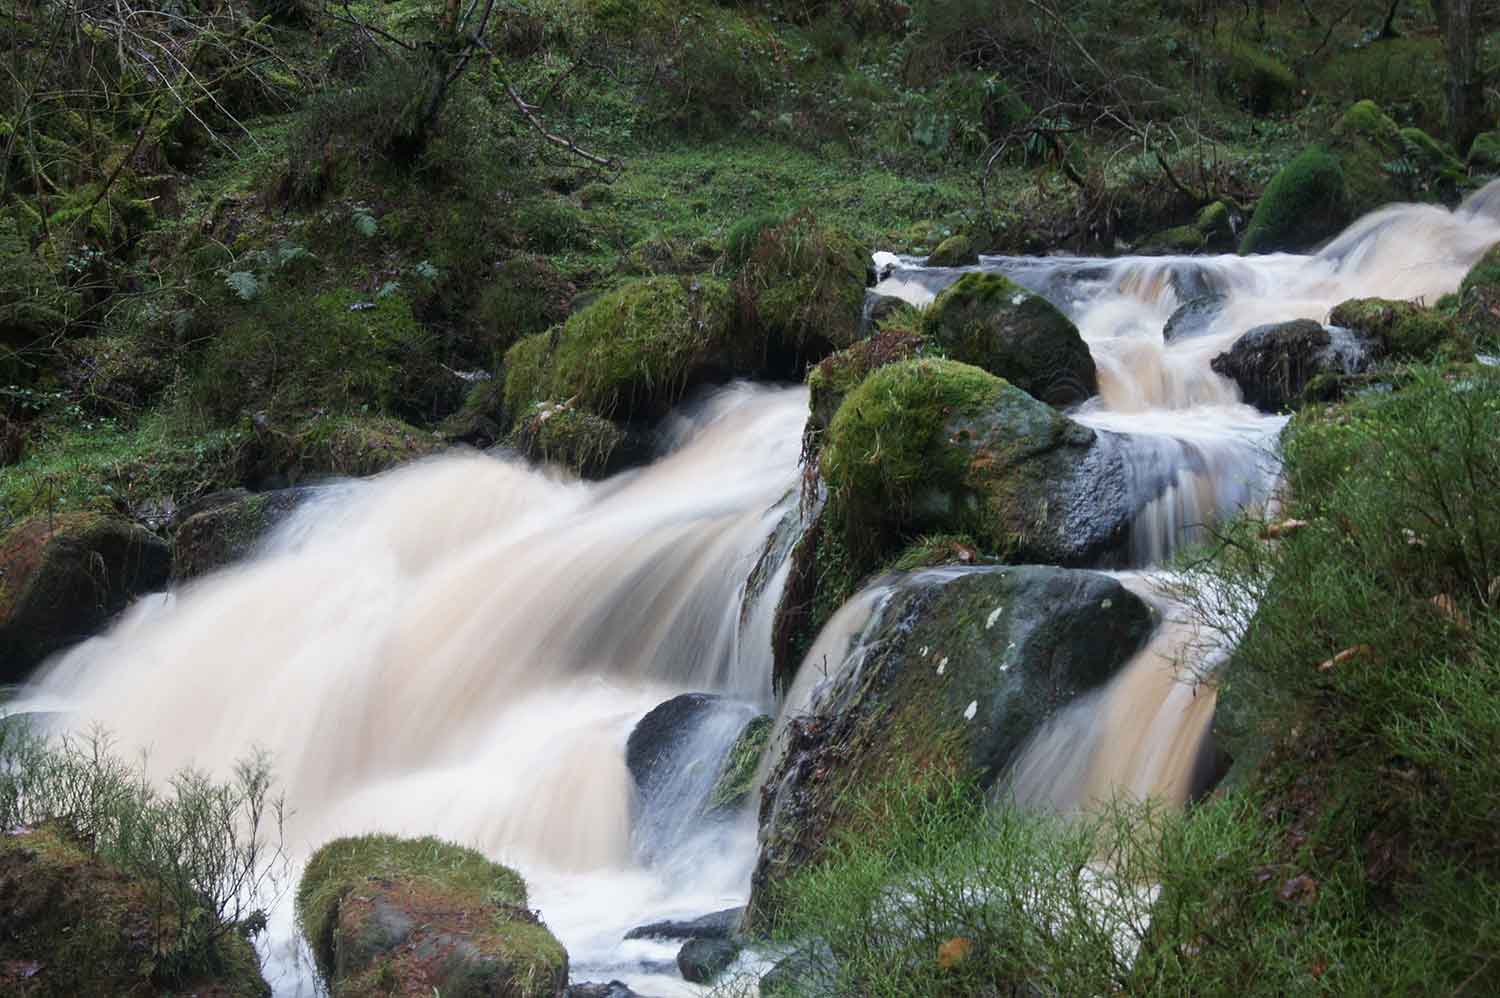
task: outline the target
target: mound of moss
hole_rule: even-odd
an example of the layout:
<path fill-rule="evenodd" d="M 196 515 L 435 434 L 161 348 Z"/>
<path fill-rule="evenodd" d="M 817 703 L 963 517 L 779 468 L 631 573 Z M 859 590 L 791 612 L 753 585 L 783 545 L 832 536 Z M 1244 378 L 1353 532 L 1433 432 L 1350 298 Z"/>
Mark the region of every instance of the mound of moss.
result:
<path fill-rule="evenodd" d="M 1402 360 L 1431 360 L 1443 347 L 1457 348 L 1456 329 L 1451 317 L 1411 302 L 1373 298 L 1348 300 L 1335 307 L 1330 314 L 1329 324 L 1362 333 L 1377 340 L 1387 354 Z"/>
<path fill-rule="evenodd" d="M 0 838 L 0 993 L 17 998 L 60 998 L 76 996 L 211 995 L 221 998 L 269 998 L 271 990 L 261 975 L 253 944 L 238 931 L 223 931 L 191 969 L 172 967 L 170 957 L 178 948 L 181 919 L 158 885 L 98 859 L 87 843 L 66 832 L 58 822 L 7 830 Z"/>
<path fill-rule="evenodd" d="M 286 426 L 264 419 L 255 421 L 257 455 L 251 478 L 257 482 L 288 485 L 322 477 L 364 477 L 440 452 L 446 445 L 440 437 L 392 418 L 329 415 L 317 416 Z"/>
<path fill-rule="evenodd" d="M 976 264 L 979 257 L 967 235 L 955 234 L 942 241 L 926 259 L 925 265 L 929 267 L 955 267 Z"/>
<path fill-rule="evenodd" d="M 602 478 L 622 468 L 632 455 L 625 431 L 609 420 L 563 402 L 542 402 L 531 408 L 518 422 L 507 441 L 508 445 L 534 461 L 560 465 L 585 478 Z"/>
<path fill-rule="evenodd" d="M 950 358 L 982 368 L 1049 404 L 1060 406 L 1078 404 L 1097 392 L 1097 377 L 1093 359 L 1077 328 L 1050 302 L 997 273 L 968 273 L 942 292 L 923 316 L 922 329 L 928 340 Z"/>
<path fill-rule="evenodd" d="M 337 839 L 321 847 L 308 862 L 297 890 L 296 905 L 301 927 L 334 998 L 369 998 L 390 994 L 441 994 L 446 998 L 504 995 L 516 998 L 553 998 L 567 984 L 567 952 L 527 906 L 526 886 L 519 875 L 471 850 L 431 837 L 410 839 L 384 835 Z"/>
<path fill-rule="evenodd" d="M 1457 320 L 1459 332 L 1467 343 L 1492 349 L 1500 340 L 1500 243 L 1489 249 L 1470 270 L 1461 285 L 1459 291 Z"/>
<path fill-rule="evenodd" d="M 756 370 L 764 361 L 763 340 L 734 324 L 727 284 L 715 278 L 661 276 L 634 280 L 594 301 L 558 329 L 521 340 L 505 357 L 505 403 L 510 412 L 524 412 L 537 403 L 552 399 L 567 400 L 601 417 L 629 420 L 662 416 L 695 383 Z"/>
<path fill-rule="evenodd" d="M 1267 187 L 1258 202 L 1240 246 L 1241 254 L 1272 252 L 1301 248 L 1338 230 L 1349 218 L 1343 169 L 1339 160 L 1323 146 L 1315 145 L 1305 150 L 1279 171 Z"/>
<path fill-rule="evenodd" d="M 871 372 L 888 364 L 914 357 L 920 353 L 925 341 L 920 334 L 903 328 L 894 327 L 879 332 L 825 358 L 810 370 L 806 379 L 810 392 L 810 428 L 825 431 L 846 395 L 860 384 Z"/>
<path fill-rule="evenodd" d="M 871 275 L 871 249 L 838 228 L 820 223 L 810 211 L 800 211 L 779 224 L 760 229 L 735 282 L 735 294 L 745 320 L 764 329 L 782 349 L 795 357 L 815 359 L 854 343 L 861 334 L 865 288 Z"/>
<path fill-rule="evenodd" d="M 87 513 L 67 513 L 58 515 L 38 514 L 16 525 L 0 539 L 0 680 L 19 681 L 48 655 L 93 634 L 136 595 L 165 588 L 172 558 L 167 544 L 145 528 L 116 517 Z"/>

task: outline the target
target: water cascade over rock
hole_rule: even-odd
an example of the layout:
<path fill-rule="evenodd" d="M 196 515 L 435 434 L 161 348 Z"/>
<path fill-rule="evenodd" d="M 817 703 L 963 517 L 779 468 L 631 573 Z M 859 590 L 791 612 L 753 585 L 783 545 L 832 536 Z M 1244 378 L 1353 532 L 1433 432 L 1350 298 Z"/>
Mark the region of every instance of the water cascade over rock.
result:
<path fill-rule="evenodd" d="M 963 758 L 1028 801 L 1069 810 L 1120 788 L 1182 800 L 1213 766 L 1202 745 L 1213 691 L 1178 682 L 1177 660 L 1195 643 L 1148 577 L 1052 567 L 983 567 L 879 578 L 830 617 L 778 704 L 772 685 L 772 622 L 798 532 L 807 390 L 733 385 L 668 417 L 661 456 L 648 466 L 592 484 L 472 452 L 430 459 L 368 481 L 318 490 L 245 562 L 137 604 L 104 635 L 62 654 L 22 694 L 20 705 L 69 706 L 68 725 L 105 724 L 126 747 L 149 747 L 156 773 L 192 763 L 220 773 L 256 744 L 272 752 L 292 811 L 287 842 L 299 862 L 333 837 L 370 832 L 441 835 L 515 868 L 567 954 L 573 979 L 660 995 L 700 993 L 678 975 L 678 940 L 623 939 L 635 925 L 693 919 L 745 903 L 757 859 L 755 803 L 705 821 L 680 802 L 705 800 L 748 719 L 775 716 L 759 777 L 772 772 L 768 829 L 805 805 L 797 753 L 808 751 L 808 717 L 855 726 L 861 702 L 920 677 L 921 704 L 962 733 Z M 1217 520 L 1268 499 L 1276 474 L 1275 443 L 1285 418 L 1256 411 L 1210 363 L 1254 327 L 1304 318 L 1321 324 L 1346 299 L 1437 300 L 1500 238 L 1500 186 L 1491 185 L 1456 211 L 1402 205 L 1367 215 L 1315 257 L 986 258 L 960 271 L 882 256 L 880 293 L 923 306 L 966 271 L 994 272 L 1052 303 L 1076 328 L 1094 363 L 1097 393 L 1063 413 L 1036 403 L 1080 447 L 1099 450 L 1127 522 L 1110 540 L 1115 564 L 1154 566 Z M 683 694 L 711 694 L 721 706 L 684 738 L 705 740 L 651 777 L 656 809 L 626 767 L 628 737 L 647 712 Z M 266 974 L 281 997 L 314 994 L 313 972 L 283 904 L 275 913 Z M 1182 305 L 1213 296 L 1168 343 L 1162 329 Z"/>

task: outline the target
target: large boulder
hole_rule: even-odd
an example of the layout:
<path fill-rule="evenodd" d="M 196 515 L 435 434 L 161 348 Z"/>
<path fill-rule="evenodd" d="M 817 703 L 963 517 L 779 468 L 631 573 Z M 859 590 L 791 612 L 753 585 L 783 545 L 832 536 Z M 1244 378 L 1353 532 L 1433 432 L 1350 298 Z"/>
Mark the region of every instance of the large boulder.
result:
<path fill-rule="evenodd" d="M 1380 352 L 1379 343 L 1347 329 L 1325 326 L 1312 320 L 1296 320 L 1289 322 L 1260 326 L 1252 329 L 1236 340 L 1228 351 L 1213 358 L 1210 365 L 1215 372 L 1234 381 L 1246 402 L 1266 412 L 1279 412 L 1296 406 L 1311 381 L 1321 375 L 1352 375 L 1366 370 Z"/>
<path fill-rule="evenodd" d="M 1091 353 L 1073 323 L 1045 298 L 1029 291 L 1005 277 L 995 273 L 968 273 L 944 290 L 925 313 L 922 325 L 924 335 L 949 358 L 982 368 L 1049 404 L 1063 406 L 1078 404 L 1097 392 L 1097 375 Z"/>
<path fill-rule="evenodd" d="M 810 370 L 806 380 L 809 388 L 810 428 L 819 431 L 826 430 L 846 395 L 860 384 L 869 373 L 888 364 L 918 356 L 926 342 L 919 333 L 904 328 L 892 328 L 879 331 L 847 348 L 825 358 Z"/>
<path fill-rule="evenodd" d="M 336 840 L 321 847 L 308 862 L 296 894 L 297 911 L 302 929 L 334 998 L 369 998 L 389 994 L 441 994 L 446 998 L 504 995 L 516 998 L 555 998 L 567 984 L 568 953 L 528 907 L 526 887 L 519 875 L 472 850 L 436 839 L 374 835 Z"/>
<path fill-rule="evenodd" d="M 829 490 L 828 526 L 847 546 L 857 574 L 873 570 L 917 535 L 938 533 L 968 535 L 981 547 L 1014 561 L 1090 567 L 1119 557 L 1127 540 L 1134 513 L 1126 468 L 1113 440 L 1062 415 L 1015 386 L 976 367 L 946 359 L 916 359 L 878 368 L 846 397 L 829 427 L 820 465 Z"/>
<path fill-rule="evenodd" d="M 1351 217 L 1345 198 L 1343 169 L 1338 158 L 1324 146 L 1314 145 L 1304 150 L 1275 175 L 1258 201 L 1240 246 L 1241 254 L 1260 253 L 1300 249 L 1336 233 Z"/>
<path fill-rule="evenodd" d="M 165 588 L 171 565 L 171 550 L 163 540 L 139 525 L 111 516 L 88 513 L 40 514 L 18 524 L 0 539 L 0 682 L 19 681 L 48 655 L 94 634 L 135 596 Z"/>
<path fill-rule="evenodd" d="M 61 996 L 210 995 L 220 998 L 269 998 L 271 990 L 262 977 L 252 942 L 238 931 L 224 932 L 188 962 L 176 948 L 182 919 L 154 882 L 102 860 L 89 845 L 55 822 L 35 827 L 8 828 L 0 838 L 0 994 L 22 998 Z"/>
<path fill-rule="evenodd" d="M 255 494 L 246 493 L 187 517 L 175 531 L 172 547 L 172 577 L 181 582 L 212 572 L 247 557 L 276 526 L 292 515 L 316 490 L 308 486 Z"/>
<path fill-rule="evenodd" d="M 926 259 L 925 267 L 957 267 L 978 264 L 978 256 L 968 236 L 961 234 L 956 234 L 943 240 Z"/>
<path fill-rule="evenodd" d="M 1220 293 L 1211 293 L 1190 298 L 1177 308 L 1168 319 L 1163 330 L 1163 342 L 1170 343 L 1195 336 L 1208 331 L 1223 312 L 1228 297 Z"/>
<path fill-rule="evenodd" d="M 836 833 L 850 830 L 881 788 L 929 770 L 967 776 L 986 788 L 998 781 L 1031 735 L 1071 699 L 1104 683 L 1145 643 L 1155 626 L 1152 609 L 1109 575 L 1058 567 L 937 568 L 890 579 L 894 591 L 877 616 L 874 631 L 861 637 L 861 653 L 839 667 L 804 714 L 789 725 L 785 745 L 768 778 L 760 812 L 760 850 L 752 883 L 751 920 L 756 927 L 766 924 L 779 883 L 817 859 Z"/>
<path fill-rule="evenodd" d="M 1454 345 L 1455 327 L 1451 317 L 1412 302 L 1372 298 L 1348 300 L 1335 307 L 1329 315 L 1329 325 L 1355 331 L 1376 343 L 1383 353 L 1402 359 L 1420 360 L 1429 359 L 1446 345 Z"/>
<path fill-rule="evenodd" d="M 756 371 L 764 359 L 764 336 L 745 332 L 733 319 L 728 287 L 716 278 L 661 276 L 634 280 L 594 301 L 553 330 L 522 339 L 505 354 L 505 408 L 514 415 L 528 412 L 533 405 L 551 399 L 567 399 L 598 416 L 628 420 L 663 415 L 693 384 Z"/>

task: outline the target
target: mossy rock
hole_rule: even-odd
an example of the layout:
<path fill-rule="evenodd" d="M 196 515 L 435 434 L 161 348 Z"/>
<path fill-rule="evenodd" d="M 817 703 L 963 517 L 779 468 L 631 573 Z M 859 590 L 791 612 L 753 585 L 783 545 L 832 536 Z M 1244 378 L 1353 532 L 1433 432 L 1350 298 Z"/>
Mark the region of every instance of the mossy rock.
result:
<path fill-rule="evenodd" d="M 1074 698 L 1106 683 L 1149 637 L 1156 625 L 1152 609 L 1113 578 L 1100 573 L 1047 567 L 932 569 L 886 580 L 895 590 L 860 643 L 865 652 L 846 663 L 830 663 L 831 678 L 802 721 L 793 722 L 767 780 L 749 917 L 754 928 L 765 927 L 774 917 L 776 889 L 787 878 L 817 862 L 829 842 L 873 816 L 854 801 L 880 808 L 873 796 L 890 784 L 937 774 L 975 781 L 982 789 L 999 782 L 1028 738 Z"/>
<path fill-rule="evenodd" d="M 1488 250 L 1470 269 L 1460 286 L 1458 297 L 1457 323 L 1458 333 L 1464 343 L 1470 346 L 1478 346 L 1493 350 L 1500 341 L 1500 242 Z"/>
<path fill-rule="evenodd" d="M 1403 360 L 1433 360 L 1441 349 L 1458 347 L 1455 325 L 1450 317 L 1411 302 L 1372 298 L 1348 300 L 1335 307 L 1330 314 L 1329 324 L 1356 331 L 1379 341 L 1385 353 Z"/>
<path fill-rule="evenodd" d="M 194 964 L 205 968 L 184 981 L 175 967 L 181 919 L 169 900 L 162 897 L 157 885 L 104 862 L 85 844 L 56 823 L 8 830 L 0 839 L 0 993 L 18 998 L 71 998 L 75 996 L 200 995 L 216 998 L 270 998 L 271 990 L 262 977 L 253 944 L 238 931 L 225 931 Z"/>
<path fill-rule="evenodd" d="M 1214 201 L 1200 209 L 1195 217 L 1194 226 L 1203 237 L 1206 243 L 1211 246 L 1225 245 L 1234 238 L 1234 219 L 1230 208 L 1224 201 Z"/>
<path fill-rule="evenodd" d="M 1250 330 L 1234 342 L 1228 351 L 1213 358 L 1210 365 L 1215 372 L 1236 382 L 1246 402 L 1268 412 L 1280 412 L 1293 407 L 1303 396 L 1310 383 L 1321 375 L 1355 375 L 1367 370 L 1383 351 L 1381 341 L 1347 328 L 1326 328 L 1318 322 L 1306 319 L 1260 326 Z"/>
<path fill-rule="evenodd" d="M 967 235 L 957 234 L 943 240 L 926 259 L 925 265 L 929 267 L 957 267 L 978 264 L 978 255 Z"/>
<path fill-rule="evenodd" d="M 1137 248 L 1137 252 L 1143 255 L 1165 255 L 1190 254 L 1204 249 L 1207 243 L 1205 236 L 1195 225 L 1189 224 L 1175 227 L 1158 232 L 1149 237 Z"/>
<path fill-rule="evenodd" d="M 609 420 L 563 402 L 544 402 L 538 404 L 521 417 L 507 441 L 508 445 L 533 461 L 560 465 L 585 478 L 602 478 L 626 467 L 636 459 L 645 457 L 644 449 L 634 445 L 624 430 Z"/>
<path fill-rule="evenodd" d="M 281 483 L 288 485 L 329 476 L 358 477 L 372 475 L 439 452 L 446 446 L 441 438 L 389 417 L 317 416 L 284 429 L 268 421 L 256 421 L 254 425 L 259 452 L 253 477 L 261 483 Z"/>
<path fill-rule="evenodd" d="M 1500 131 L 1490 131 L 1482 133 L 1476 137 L 1470 148 L 1467 159 L 1467 165 L 1473 173 L 1487 175 L 1500 173 Z"/>
<path fill-rule="evenodd" d="M 819 223 L 811 213 L 803 210 L 778 225 L 762 229 L 735 282 L 734 291 L 745 322 L 764 329 L 793 362 L 787 366 L 797 370 L 797 359 L 815 360 L 854 343 L 861 337 L 865 288 L 870 281 L 872 268 L 870 248 L 839 229 Z"/>
<path fill-rule="evenodd" d="M 50 654 L 96 633 L 135 596 L 165 588 L 172 557 L 168 544 L 143 527 L 115 517 L 89 513 L 67 513 L 54 516 L 39 514 L 17 525 L 0 538 L 0 681 L 18 681 Z"/>
<path fill-rule="evenodd" d="M 1013 560 L 1065 565 L 1092 565 L 1117 557 L 1129 533 L 1132 514 L 1122 457 L 1100 434 L 1066 418 L 1013 385 L 978 368 L 948 359 L 915 359 L 888 365 L 872 373 L 844 399 L 828 430 L 820 464 L 829 489 L 828 527 L 845 547 L 855 578 L 873 569 L 918 535 L 934 533 L 967 534 L 983 547 Z"/>
<path fill-rule="evenodd" d="M 919 333 L 895 328 L 887 331 L 879 331 L 870 337 L 827 357 L 810 370 L 807 379 L 810 392 L 810 428 L 820 431 L 827 429 L 844 398 L 872 372 L 888 364 L 914 357 L 920 354 L 925 341 Z"/>
<path fill-rule="evenodd" d="M 735 811 L 743 805 L 754 788 L 754 779 L 775 723 L 769 715 L 760 715 L 749 721 L 736 739 L 718 774 L 709 798 L 710 813 Z"/>
<path fill-rule="evenodd" d="M 939 295 L 923 316 L 922 331 L 931 344 L 952 359 L 984 369 L 1048 404 L 1063 406 L 1078 404 L 1097 392 L 1097 375 L 1092 355 L 1073 323 L 1046 299 L 995 273 L 967 273 Z"/>
<path fill-rule="evenodd" d="M 178 581 L 199 577 L 239 561 L 253 552 L 274 528 L 293 514 L 315 491 L 308 488 L 295 488 L 257 494 L 245 494 L 186 517 L 173 535 L 172 554 L 172 578 Z"/>
<path fill-rule="evenodd" d="M 780 225 L 786 219 L 784 214 L 773 212 L 759 212 L 740 219 L 731 225 L 725 235 L 724 261 L 732 269 L 738 269 L 746 263 L 758 244 L 763 233 Z"/>
<path fill-rule="evenodd" d="M 390 994 L 441 994 L 446 998 L 504 995 L 514 998 L 554 998 L 567 984 L 568 956 L 563 947 L 528 907 L 525 883 L 519 875 L 472 850 L 437 839 L 370 835 L 336 840 L 321 847 L 308 862 L 297 890 L 296 905 L 301 928 L 329 985 L 331 998 L 370 998 Z"/>
<path fill-rule="evenodd" d="M 482 377 L 472 382 L 458 411 L 445 419 L 439 426 L 439 433 L 449 441 L 467 443 L 482 447 L 491 445 L 503 439 L 509 419 L 504 400 L 504 379 L 495 377 Z"/>
<path fill-rule="evenodd" d="M 1351 106 L 1333 128 L 1330 148 L 1339 159 L 1344 179 L 1344 203 L 1350 219 L 1390 203 L 1412 199 L 1424 178 L 1419 173 L 1420 165 L 1412 162 L 1413 176 L 1400 179 L 1391 172 L 1390 165 L 1402 159 L 1407 154 L 1407 140 L 1403 138 L 1400 127 L 1371 100 L 1363 100 Z"/>
<path fill-rule="evenodd" d="M 526 412 L 534 403 L 562 398 L 602 417 L 629 420 L 662 416 L 695 384 L 754 371 L 765 361 L 764 340 L 732 323 L 729 288 L 719 279 L 663 276 L 634 280 L 592 302 L 558 329 L 523 340 L 506 353 L 505 401 L 511 412 Z"/>
<path fill-rule="evenodd" d="M 1345 193 L 1344 172 L 1339 160 L 1322 146 L 1314 145 L 1303 151 L 1276 174 L 1258 201 L 1240 246 L 1240 254 L 1262 253 L 1298 249 L 1333 234 L 1349 220 L 1350 212 Z"/>

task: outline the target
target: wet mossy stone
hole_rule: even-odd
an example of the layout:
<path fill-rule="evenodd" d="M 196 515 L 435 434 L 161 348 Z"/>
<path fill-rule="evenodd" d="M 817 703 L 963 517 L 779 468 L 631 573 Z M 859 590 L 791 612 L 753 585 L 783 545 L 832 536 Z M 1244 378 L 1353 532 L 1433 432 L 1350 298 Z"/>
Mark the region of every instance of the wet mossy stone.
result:
<path fill-rule="evenodd" d="M 1240 254 L 1264 253 L 1299 249 L 1332 235 L 1350 219 L 1350 212 L 1345 195 L 1344 172 L 1340 160 L 1322 146 L 1314 145 L 1303 151 L 1275 175 L 1257 203 L 1240 246 Z"/>
<path fill-rule="evenodd" d="M 734 941 L 720 938 L 708 939 L 700 938 L 687 941 L 678 953 L 677 964 L 684 979 L 692 983 L 709 984 L 719 978 L 736 960 L 741 950 L 740 944 Z"/>
<path fill-rule="evenodd" d="M 874 569 L 919 534 L 966 534 L 982 547 L 1016 561 L 1078 566 L 1104 564 L 1119 554 L 1128 537 L 1133 514 L 1123 459 L 1112 438 L 1076 423 L 1006 381 L 976 367 L 947 359 L 921 358 L 888 365 L 873 372 L 844 399 L 827 432 L 819 466 L 829 489 L 828 527 L 846 546 L 857 576 Z"/>
<path fill-rule="evenodd" d="M 762 756 L 769 742 L 774 720 L 768 715 L 759 715 L 748 722 L 739 734 L 720 768 L 709 797 L 708 805 L 710 814 L 732 812 L 738 809 L 749 799 Z"/>
<path fill-rule="evenodd" d="M 217 998 L 270 998 L 271 990 L 261 975 L 253 943 L 239 931 L 223 931 L 192 963 L 202 971 L 182 981 L 180 962 L 172 960 L 179 938 L 179 915 L 154 883 L 102 860 L 89 845 L 56 822 L 32 827 L 7 828 L 0 838 L 0 994 L 22 998 L 159 995 L 211 995 Z"/>
<path fill-rule="evenodd" d="M 765 330 L 786 360 L 816 360 L 856 342 L 861 336 L 865 288 L 874 281 L 871 249 L 837 227 L 821 224 L 810 212 L 802 210 L 779 224 L 760 230 L 733 287 L 743 323 Z"/>
<path fill-rule="evenodd" d="M 723 698 L 715 694 L 687 693 L 667 700 L 644 715 L 630 733 L 626 747 L 626 765 L 636 785 L 645 793 L 664 777 L 678 748 L 694 729 L 701 724 L 721 706 Z"/>
<path fill-rule="evenodd" d="M 560 465 L 584 478 L 597 479 L 606 477 L 648 456 L 648 449 L 631 439 L 626 431 L 611 421 L 563 402 L 542 402 L 522 415 L 507 441 L 508 445 L 532 461 Z"/>
<path fill-rule="evenodd" d="M 300 487 L 244 496 L 240 498 L 188 516 L 175 531 L 172 547 L 172 578 L 181 581 L 204 575 L 241 560 L 253 552 L 274 528 L 289 517 L 317 491 L 313 487 Z"/>
<path fill-rule="evenodd" d="M 568 953 L 528 907 L 526 885 L 519 875 L 472 850 L 437 839 L 370 835 L 330 841 L 311 856 L 298 887 L 295 904 L 302 929 L 334 998 L 370 998 L 391 993 L 453 996 L 457 998 L 504 995 L 516 998 L 553 998 L 567 985 Z"/>
<path fill-rule="evenodd" d="M 1293 406 L 1313 379 L 1324 374 L 1351 375 L 1365 371 L 1382 352 L 1379 342 L 1348 329 L 1326 327 L 1312 320 L 1295 320 L 1290 322 L 1265 325 L 1252 329 L 1236 340 L 1228 351 L 1213 358 L 1210 365 L 1215 372 L 1234 381 L 1246 402 L 1266 412 L 1281 412 Z"/>
<path fill-rule="evenodd" d="M 490 446 L 503 438 L 508 419 L 504 401 L 504 381 L 500 378 L 485 376 L 473 379 L 459 410 L 445 419 L 439 427 L 440 434 L 449 441 L 466 443 L 481 447 Z"/>
<path fill-rule="evenodd" d="M 926 259 L 925 266 L 932 267 L 956 267 L 978 264 L 978 255 L 967 235 L 957 234 L 943 240 Z"/>
<path fill-rule="evenodd" d="M 1004 379 L 1037 399 L 1061 407 L 1080 403 L 1097 392 L 1097 372 L 1090 352 L 1074 324 L 1047 300 L 997 273 L 967 273 L 940 294 L 922 317 L 922 333 L 949 358 L 973 365 Z"/>
<path fill-rule="evenodd" d="M 1182 225 L 1158 232 L 1146 239 L 1136 251 L 1143 255 L 1166 255 L 1195 253 L 1205 248 L 1207 241 L 1202 232 L 1194 225 Z"/>
<path fill-rule="evenodd" d="M 764 336 L 732 322 L 730 293 L 724 281 L 709 277 L 660 276 L 634 280 L 597 299 L 550 332 L 521 340 L 505 355 L 505 403 L 510 412 L 519 413 L 546 399 L 566 399 L 599 416 L 629 421 L 663 416 L 694 384 L 752 373 L 765 361 Z"/>
<path fill-rule="evenodd" d="M 826 430 L 843 399 L 873 371 L 888 364 L 914 357 L 920 353 L 926 340 L 918 333 L 901 329 L 893 329 L 880 331 L 850 347 L 826 357 L 809 371 L 806 381 L 809 387 L 810 427 L 816 430 Z"/>
<path fill-rule="evenodd" d="M 1500 343 L 1500 242 L 1488 250 L 1472 267 L 1461 284 L 1458 295 L 1457 321 L 1459 334 L 1466 343 L 1492 350 Z"/>
<path fill-rule="evenodd" d="M 39 514 L 16 525 L 0 539 L 0 681 L 19 681 L 48 655 L 93 635 L 135 596 L 165 588 L 171 564 L 171 551 L 166 542 L 141 526 L 119 518 L 91 513 L 69 513 L 52 516 Z"/>
<path fill-rule="evenodd" d="M 1377 341 L 1385 353 L 1404 360 L 1432 360 L 1443 347 L 1457 347 L 1455 325 L 1452 318 L 1411 302 L 1372 298 L 1348 300 L 1335 307 L 1329 315 L 1329 325 L 1355 331 Z"/>
<path fill-rule="evenodd" d="M 1500 173 L 1500 131 L 1490 131 L 1482 133 L 1476 137 L 1469 150 L 1467 164 L 1470 170 L 1476 174 L 1489 175 Z"/>
<path fill-rule="evenodd" d="M 936 772 L 974 780 L 984 789 L 999 781 L 1030 736 L 1073 699 L 1106 683 L 1147 641 L 1157 622 L 1148 605 L 1113 578 L 1102 573 L 1037 566 L 930 569 L 887 579 L 893 590 L 858 658 L 836 666 L 824 693 L 812 702 L 805 721 L 793 723 L 767 780 L 761 812 L 760 850 L 753 878 L 749 920 L 755 929 L 769 924 L 777 886 L 821 857 L 827 844 L 869 812 L 857 805 L 894 781 Z"/>
<path fill-rule="evenodd" d="M 326 415 L 313 417 L 287 427 L 265 418 L 252 419 L 257 452 L 251 477 L 258 488 L 279 488 L 328 477 L 360 477 L 372 475 L 442 451 L 447 446 L 440 437 L 389 417 Z"/>

